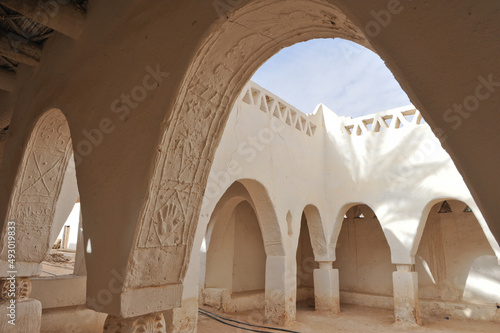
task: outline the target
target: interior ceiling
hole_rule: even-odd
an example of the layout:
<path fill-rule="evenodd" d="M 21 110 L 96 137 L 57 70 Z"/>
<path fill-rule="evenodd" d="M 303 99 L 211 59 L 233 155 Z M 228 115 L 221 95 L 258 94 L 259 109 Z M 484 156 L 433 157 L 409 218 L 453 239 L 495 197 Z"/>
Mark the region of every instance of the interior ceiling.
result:
<path fill-rule="evenodd" d="M 17 45 L 18 43 L 29 42 L 42 47 L 46 40 L 52 36 L 54 32 L 53 30 L 21 14 L 2 5 L 0 5 L 0 35 L 7 38 L 13 46 Z M 18 65 L 18 62 L 8 56 L 0 55 L 0 68 L 10 71 L 15 72 Z M 85 12 L 88 4 L 88 0 L 71 0 L 78 8 Z"/>

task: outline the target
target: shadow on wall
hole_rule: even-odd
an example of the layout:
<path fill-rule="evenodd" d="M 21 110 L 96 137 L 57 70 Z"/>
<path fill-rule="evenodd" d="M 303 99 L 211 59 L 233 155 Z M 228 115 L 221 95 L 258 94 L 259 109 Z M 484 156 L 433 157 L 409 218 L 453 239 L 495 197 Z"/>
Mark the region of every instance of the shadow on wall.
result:
<path fill-rule="evenodd" d="M 477 220 L 466 204 L 456 200 L 447 200 L 434 205 L 430 211 L 416 257 L 416 268 L 419 278 L 419 296 L 423 299 L 433 299 L 449 301 L 462 301 L 472 303 L 500 303 L 500 268 L 498 261 Z"/>
<path fill-rule="evenodd" d="M 380 224 L 375 214 L 371 208 L 365 205 L 358 205 L 351 208 L 346 212 L 337 243 L 336 254 L 337 259 L 334 263 L 334 268 L 339 269 L 340 283 L 340 290 L 350 292 L 366 294 L 389 296 L 393 296 L 392 275 L 395 266 L 391 263 L 391 256 L 390 249 Z"/>
<path fill-rule="evenodd" d="M 219 216 L 215 223 L 207 253 L 206 275 L 205 288 L 223 288 L 231 290 L 231 292 L 240 292 L 258 290 L 264 290 L 265 286 L 265 270 L 266 256 L 260 229 L 255 212 L 252 207 L 246 200 L 237 205 L 229 215 L 223 216 Z"/>
<path fill-rule="evenodd" d="M 390 131 L 398 138 L 393 141 L 386 135 L 375 133 L 366 134 L 359 137 L 353 136 L 336 144 L 342 149 L 336 149 L 339 159 L 342 160 L 353 181 L 359 184 L 376 181 L 385 183 L 389 186 L 388 190 L 393 191 L 402 187 L 416 189 L 420 188 L 427 177 L 434 174 L 450 163 L 449 157 L 442 149 L 438 139 L 429 135 L 430 129 L 425 129 L 423 124 L 416 129 L 408 131 L 404 128 Z M 428 191 L 422 194 L 422 199 L 432 196 Z M 442 153 L 442 158 L 434 159 L 434 157 Z M 339 140 L 333 137 L 334 141 Z M 432 187 L 427 190 L 432 191 Z"/>
<path fill-rule="evenodd" d="M 314 269 L 319 268 L 319 264 L 315 261 L 311 238 L 312 236 L 309 230 L 307 218 L 305 213 L 303 213 L 301 219 L 301 224 L 296 256 L 297 270 L 297 302 L 304 301 L 308 301 L 308 306 L 314 306 L 314 280 L 313 275 Z"/>

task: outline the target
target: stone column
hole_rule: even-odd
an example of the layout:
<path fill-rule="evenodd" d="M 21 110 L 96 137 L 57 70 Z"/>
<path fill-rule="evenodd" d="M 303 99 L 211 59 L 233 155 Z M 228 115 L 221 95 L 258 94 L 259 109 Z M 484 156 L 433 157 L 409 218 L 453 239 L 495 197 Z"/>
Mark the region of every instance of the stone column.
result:
<path fill-rule="evenodd" d="M 166 327 L 164 317 L 162 313 L 158 313 L 154 314 L 149 314 L 141 316 L 128 318 L 124 318 L 111 315 L 108 315 L 104 325 L 103 333 L 135 333 L 139 332 L 144 333 L 166 333 Z"/>
<path fill-rule="evenodd" d="M 266 262 L 265 306 L 265 315 L 267 320 L 277 325 L 286 325 L 295 321 L 296 311 L 296 267 L 295 258 L 290 259 L 284 256 L 268 256 Z"/>
<path fill-rule="evenodd" d="M 29 298 L 32 288 L 30 279 L 26 277 L 9 277 L 0 279 L 1 288 L 0 313 L 0 332 L 8 333 L 21 332 L 37 333 L 40 331 L 42 310 L 41 302 L 37 300 Z"/>
<path fill-rule="evenodd" d="M 333 261 L 326 261 L 322 262 L 319 262 L 319 269 L 314 269 L 314 283 L 315 305 L 315 310 L 334 313 L 340 313 L 339 277 L 339 273 L 338 269 L 333 269 Z"/>
<path fill-rule="evenodd" d="M 417 272 L 414 271 L 414 265 L 404 264 L 397 264 L 397 271 L 393 273 L 394 303 L 395 322 L 398 324 L 409 324 L 420 325 L 422 324 L 421 313 L 418 294 L 418 277 Z"/>

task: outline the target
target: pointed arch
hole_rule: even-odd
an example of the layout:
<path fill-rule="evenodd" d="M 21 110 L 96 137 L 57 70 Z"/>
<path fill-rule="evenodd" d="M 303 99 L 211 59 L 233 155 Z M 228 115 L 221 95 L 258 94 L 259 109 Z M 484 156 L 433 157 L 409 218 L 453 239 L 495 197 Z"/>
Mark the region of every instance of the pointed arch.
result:
<path fill-rule="evenodd" d="M 424 228 L 417 243 L 416 262 L 415 269 L 419 276 L 419 293 L 421 298 L 479 304 L 498 303 L 498 292 L 500 285 L 498 259 L 495 253 L 495 249 L 488 241 L 488 237 L 482 225 L 477 217 L 481 216 L 480 212 L 474 212 L 475 206 L 458 199 L 446 198 L 432 200 L 427 204 L 424 211 L 425 215 Z"/>
<path fill-rule="evenodd" d="M 364 204 L 356 205 L 348 204 L 343 210 L 341 230 L 336 241 L 336 259 L 333 265 L 340 272 L 340 290 L 345 292 L 389 296 L 393 295 L 392 275 L 395 267 L 391 260 L 392 249 L 381 224 L 374 210 L 369 206 Z M 357 300 L 347 300 L 351 297 L 345 294 L 344 301 L 357 303 Z"/>
<path fill-rule="evenodd" d="M 451 201 L 451 200 L 463 202 L 466 206 L 470 208 L 482 230 L 492 250 L 500 263 L 500 245 L 495 238 L 477 205 L 472 198 L 467 199 L 463 199 L 450 197 L 440 197 L 431 200 L 426 204 L 422 210 L 420 218 L 419 224 L 412 249 L 411 255 L 415 256 L 417 252 L 420 245 L 424 230 L 426 226 L 431 209 L 437 204 L 444 201 Z"/>
<path fill-rule="evenodd" d="M 333 260 L 336 260 L 336 255 L 335 251 L 337 243 L 343 223 L 345 214 L 353 207 L 359 205 L 367 205 L 362 202 L 352 202 L 343 205 L 338 211 L 334 221 L 333 229 L 329 238 L 328 251 L 332 257 Z"/>
<path fill-rule="evenodd" d="M 233 183 L 226 191 L 217 204 L 213 212 L 207 227 L 207 246 L 210 246 L 210 237 L 214 226 L 214 222 L 218 216 L 226 215 L 233 210 L 239 204 L 244 201 L 248 201 L 256 213 L 264 242 L 265 249 L 267 256 L 283 256 L 285 252 L 281 234 L 281 231 L 273 204 L 265 187 L 258 181 L 251 179 L 241 179 Z"/>
<path fill-rule="evenodd" d="M 303 211 L 306 217 L 307 224 L 309 231 L 310 235 L 311 243 L 316 261 L 329 261 L 328 254 L 328 250 L 326 237 L 321 215 L 317 207 L 311 204 L 308 204 Z"/>
<path fill-rule="evenodd" d="M 16 176 L 14 188 L 10 198 L 2 237 L 1 258 L 1 264 L 5 266 L 8 255 L 7 227 L 15 225 L 16 237 L 16 254 L 17 268 L 19 276 L 31 276 L 39 274 L 39 265 L 52 245 L 50 242 L 54 227 L 53 223 L 57 204 L 62 188 L 65 174 L 72 155 L 72 145 L 70 131 L 67 121 L 63 113 L 58 109 L 50 109 L 41 115 L 35 124 L 27 142 L 19 169 Z"/>

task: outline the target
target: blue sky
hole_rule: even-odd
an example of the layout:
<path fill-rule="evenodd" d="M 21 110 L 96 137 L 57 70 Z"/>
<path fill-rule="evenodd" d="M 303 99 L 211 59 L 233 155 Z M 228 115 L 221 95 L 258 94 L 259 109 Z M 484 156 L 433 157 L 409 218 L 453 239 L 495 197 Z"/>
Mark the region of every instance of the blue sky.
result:
<path fill-rule="evenodd" d="M 379 56 L 367 49 L 357 44 L 341 39 L 316 39 L 294 45 L 284 49 L 267 61 L 254 75 L 252 80 L 266 89 L 272 92 L 305 113 L 311 113 L 319 103 L 323 103 L 339 115 L 355 117 L 374 113 L 397 107 L 404 106 L 411 104 L 407 96 Z"/>

